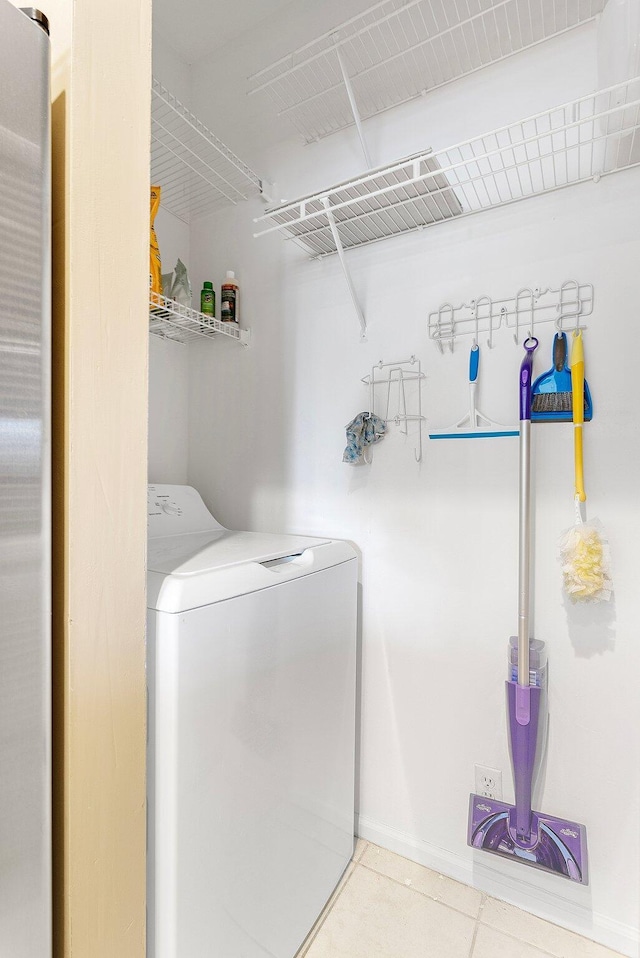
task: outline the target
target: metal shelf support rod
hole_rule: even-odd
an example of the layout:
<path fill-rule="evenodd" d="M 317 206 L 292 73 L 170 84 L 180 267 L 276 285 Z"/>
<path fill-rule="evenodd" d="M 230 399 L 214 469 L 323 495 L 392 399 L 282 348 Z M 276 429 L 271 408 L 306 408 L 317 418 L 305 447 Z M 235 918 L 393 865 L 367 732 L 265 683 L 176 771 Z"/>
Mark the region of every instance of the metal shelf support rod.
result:
<path fill-rule="evenodd" d="M 335 50 L 342 75 L 345 88 L 353 115 L 358 135 L 368 169 L 372 169 L 373 166 L 362 127 L 360 114 L 351 83 L 339 46 L 335 46 Z"/>
<path fill-rule="evenodd" d="M 322 200 L 325 206 L 327 217 L 336 248 L 351 297 L 360 325 L 361 331 L 361 340 L 366 340 L 366 320 L 355 289 L 347 263 L 341 239 L 337 227 L 335 219 L 329 205 L 329 201 L 326 197 Z"/>

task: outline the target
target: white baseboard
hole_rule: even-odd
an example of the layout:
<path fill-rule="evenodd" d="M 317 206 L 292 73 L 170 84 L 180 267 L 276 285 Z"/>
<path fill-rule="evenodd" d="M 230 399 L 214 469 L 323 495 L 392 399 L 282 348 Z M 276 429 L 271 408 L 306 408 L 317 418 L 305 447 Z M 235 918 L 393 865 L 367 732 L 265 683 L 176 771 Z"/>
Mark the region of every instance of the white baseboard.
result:
<path fill-rule="evenodd" d="M 493 858 L 485 853 L 469 850 L 469 857 L 463 857 L 440 847 L 430 844 L 382 823 L 358 816 L 356 832 L 358 836 L 454 879 L 477 888 L 492 896 L 521 908 L 544 919 L 598 942 L 631 958 L 640 958 L 640 934 L 638 929 L 616 921 L 593 911 L 590 905 L 590 893 L 583 887 L 569 884 L 573 897 L 564 896 L 555 885 L 560 881 L 557 877 L 544 875 L 511 862 L 500 862 L 498 867 L 492 866 Z M 525 877 L 531 873 L 531 881 Z M 544 887 L 551 882 L 551 888 Z"/>

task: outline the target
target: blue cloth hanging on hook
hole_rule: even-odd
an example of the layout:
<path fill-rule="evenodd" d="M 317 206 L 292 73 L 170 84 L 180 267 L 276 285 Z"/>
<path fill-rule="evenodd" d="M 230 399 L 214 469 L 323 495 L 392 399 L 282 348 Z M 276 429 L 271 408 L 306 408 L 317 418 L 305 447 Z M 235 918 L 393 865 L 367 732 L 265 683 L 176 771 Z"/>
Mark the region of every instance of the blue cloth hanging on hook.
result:
<path fill-rule="evenodd" d="M 360 412 L 346 427 L 346 434 L 347 444 L 343 456 L 343 462 L 358 464 L 370 462 L 365 456 L 367 448 L 381 440 L 386 432 L 386 425 L 383 420 L 369 412 Z"/>

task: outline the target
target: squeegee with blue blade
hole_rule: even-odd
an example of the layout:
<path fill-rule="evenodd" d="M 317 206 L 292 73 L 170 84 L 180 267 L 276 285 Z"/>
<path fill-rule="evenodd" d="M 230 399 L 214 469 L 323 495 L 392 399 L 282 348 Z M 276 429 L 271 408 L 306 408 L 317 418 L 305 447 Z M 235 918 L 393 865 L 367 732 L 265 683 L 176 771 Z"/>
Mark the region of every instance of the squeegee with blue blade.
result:
<path fill-rule="evenodd" d="M 475 343 L 470 350 L 469 375 L 469 410 L 466 415 L 451 427 L 434 431 L 429 433 L 429 439 L 469 439 L 507 437 L 516 437 L 520 434 L 518 429 L 511 429 L 491 420 L 479 411 L 476 406 L 476 393 L 478 378 L 480 349 Z"/>

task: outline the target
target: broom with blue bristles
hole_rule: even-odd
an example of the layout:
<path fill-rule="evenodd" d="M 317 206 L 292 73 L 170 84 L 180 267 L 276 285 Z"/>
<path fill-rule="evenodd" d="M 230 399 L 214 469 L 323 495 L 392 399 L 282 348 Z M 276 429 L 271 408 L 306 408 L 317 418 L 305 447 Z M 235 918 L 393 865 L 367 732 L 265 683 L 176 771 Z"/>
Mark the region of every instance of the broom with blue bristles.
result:
<path fill-rule="evenodd" d="M 597 519 L 586 521 L 586 495 L 584 487 L 583 456 L 584 392 L 585 388 L 583 343 L 581 330 L 574 330 L 570 364 L 572 393 L 572 408 L 574 428 L 575 494 L 576 523 L 562 535 L 559 545 L 563 579 L 565 590 L 572 601 L 601 601 L 610 599 L 612 591 L 608 542 L 601 524 Z"/>

